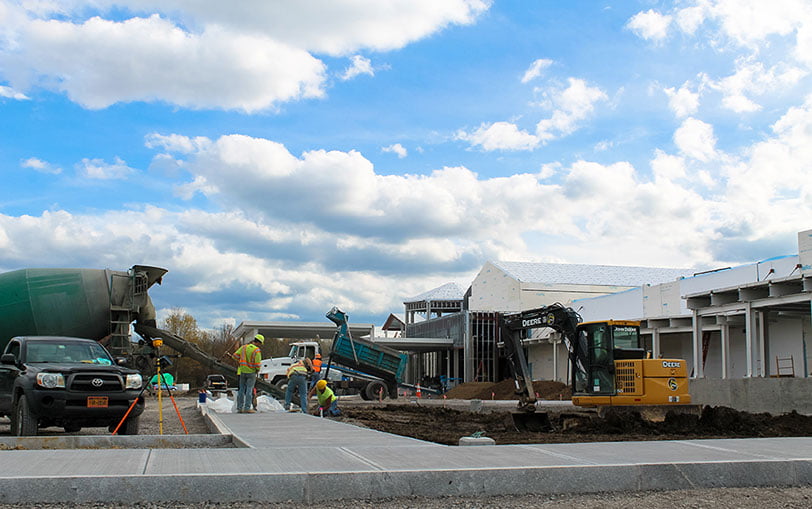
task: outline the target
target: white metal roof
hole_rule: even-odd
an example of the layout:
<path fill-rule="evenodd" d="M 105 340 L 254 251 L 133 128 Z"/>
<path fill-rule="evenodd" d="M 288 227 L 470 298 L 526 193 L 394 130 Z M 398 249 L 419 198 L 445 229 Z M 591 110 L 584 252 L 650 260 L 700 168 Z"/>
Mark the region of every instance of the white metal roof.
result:
<path fill-rule="evenodd" d="M 492 264 L 520 282 L 531 283 L 558 284 L 606 285 L 615 286 L 642 286 L 648 284 L 658 284 L 691 276 L 695 273 L 695 269 L 681 269 L 623 266 L 519 262 L 491 261 Z"/>
<path fill-rule="evenodd" d="M 465 291 L 457 284 L 452 281 L 434 289 L 430 290 L 412 298 L 404 300 L 404 303 L 409 303 L 425 301 L 454 301 L 463 299 Z"/>

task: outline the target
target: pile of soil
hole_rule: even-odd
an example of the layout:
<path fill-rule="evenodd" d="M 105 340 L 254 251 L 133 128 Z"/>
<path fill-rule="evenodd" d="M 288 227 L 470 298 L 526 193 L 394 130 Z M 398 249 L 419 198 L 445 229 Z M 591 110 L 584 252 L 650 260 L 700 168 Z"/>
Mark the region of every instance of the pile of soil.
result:
<path fill-rule="evenodd" d="M 500 382 L 471 382 L 458 385 L 444 394 L 448 399 L 510 400 L 518 400 L 520 396 L 516 394 L 514 379 L 507 379 Z M 571 388 L 564 383 L 552 381 L 533 381 L 533 387 L 538 399 L 547 400 L 570 400 L 572 396 Z"/>
<path fill-rule="evenodd" d="M 667 414 L 664 422 L 657 423 L 644 420 L 639 413 L 609 410 L 603 419 L 592 413 L 572 413 L 548 414 L 553 430 L 541 432 L 519 431 L 510 412 L 474 413 L 433 406 L 391 404 L 386 406 L 343 408 L 342 420 L 377 430 L 447 445 L 457 445 L 460 438 L 478 432 L 495 440 L 497 444 L 554 443 L 649 440 L 675 440 L 709 438 L 735 438 L 812 436 L 812 417 L 793 413 L 777 416 L 766 414 L 751 414 L 724 407 L 704 407 L 701 415 Z"/>

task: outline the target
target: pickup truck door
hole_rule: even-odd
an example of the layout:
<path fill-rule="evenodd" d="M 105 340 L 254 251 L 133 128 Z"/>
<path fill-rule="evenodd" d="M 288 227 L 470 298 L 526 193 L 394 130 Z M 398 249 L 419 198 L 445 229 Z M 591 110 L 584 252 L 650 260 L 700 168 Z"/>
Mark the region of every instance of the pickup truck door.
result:
<path fill-rule="evenodd" d="M 14 382 L 21 370 L 15 364 L 4 364 L 0 363 L 0 413 L 7 415 L 11 413 L 13 401 L 12 400 Z M 20 351 L 20 344 L 16 341 L 12 341 L 7 347 L 4 353 L 10 353 L 16 356 L 14 357 L 19 359 Z"/>

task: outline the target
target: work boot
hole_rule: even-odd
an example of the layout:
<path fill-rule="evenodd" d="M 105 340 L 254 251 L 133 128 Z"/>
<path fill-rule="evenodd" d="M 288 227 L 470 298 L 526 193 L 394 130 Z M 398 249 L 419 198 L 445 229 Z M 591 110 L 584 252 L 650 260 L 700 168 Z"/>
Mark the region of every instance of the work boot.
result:
<path fill-rule="evenodd" d="M 243 413 L 256 413 L 256 410 L 252 409 L 247 409 L 249 410 L 244 410 Z"/>

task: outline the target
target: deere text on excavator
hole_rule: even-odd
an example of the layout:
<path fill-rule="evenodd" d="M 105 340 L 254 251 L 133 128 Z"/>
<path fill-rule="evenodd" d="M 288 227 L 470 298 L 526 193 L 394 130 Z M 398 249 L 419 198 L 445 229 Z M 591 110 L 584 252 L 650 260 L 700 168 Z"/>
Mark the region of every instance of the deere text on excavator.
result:
<path fill-rule="evenodd" d="M 572 400 L 574 405 L 584 407 L 630 406 L 649 407 L 658 406 L 677 407 L 690 405 L 691 399 L 688 389 L 688 373 L 686 360 L 680 359 L 651 358 L 642 341 L 639 322 L 615 320 L 584 322 L 575 310 L 558 303 L 517 313 L 503 315 L 500 326 L 504 353 L 512 372 L 519 401 L 518 410 L 528 413 L 535 412 L 536 397 L 521 341 L 534 329 L 549 327 L 560 333 L 569 353 L 570 381 L 573 393 Z"/>

